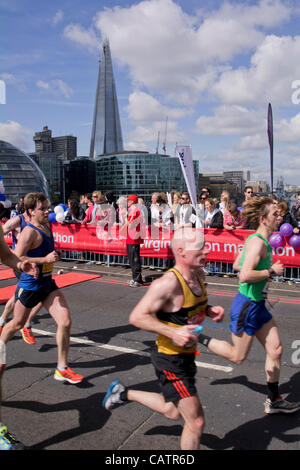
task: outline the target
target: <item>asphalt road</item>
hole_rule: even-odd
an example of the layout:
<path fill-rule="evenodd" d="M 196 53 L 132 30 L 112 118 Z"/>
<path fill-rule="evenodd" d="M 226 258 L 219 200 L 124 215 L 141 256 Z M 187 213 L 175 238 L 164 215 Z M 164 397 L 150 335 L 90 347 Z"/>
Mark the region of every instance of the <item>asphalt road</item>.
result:
<path fill-rule="evenodd" d="M 136 403 L 129 403 L 118 407 L 109 412 L 100 405 L 110 383 L 118 377 L 128 386 L 149 391 L 159 391 L 149 356 L 149 350 L 155 338 L 154 334 L 138 330 L 128 323 L 128 315 L 133 307 L 145 292 L 146 287 L 131 289 L 126 283 L 129 278 L 128 271 L 107 271 L 99 269 L 103 274 L 101 278 L 62 289 L 72 312 L 72 327 L 69 365 L 77 372 L 84 375 L 84 381 L 76 386 L 55 381 L 53 376 L 56 365 L 55 323 L 44 309 L 40 312 L 33 326 L 37 345 L 31 346 L 23 342 L 19 333 L 7 345 L 8 366 L 4 379 L 4 401 L 2 407 L 3 420 L 14 434 L 31 450 L 102 450 L 103 458 L 120 455 L 133 455 L 134 450 L 151 451 L 153 455 L 168 451 L 178 452 L 182 423 L 170 421 Z M 201 444 L 202 450 L 299 450 L 300 412 L 290 416 L 280 415 L 267 416 L 262 412 L 265 396 L 264 351 L 256 340 L 248 358 L 242 365 L 238 366 L 212 354 L 202 347 L 198 357 L 197 389 L 205 411 L 206 425 Z M 279 326 L 284 352 L 282 360 L 281 393 L 291 400 L 300 400 L 300 327 L 299 316 L 300 293 L 299 284 L 290 287 L 285 284 L 278 284 L 270 292 L 271 310 Z M 210 321 L 205 321 L 205 333 L 229 341 L 230 335 L 228 326 L 230 305 L 237 290 L 236 280 L 208 277 L 209 303 L 223 305 L 226 310 L 225 321 L 217 326 Z M 13 284 L 14 280 L 0 282 L 0 287 Z M 129 467 L 135 467 L 134 462 L 129 462 Z M 63 264 L 65 270 L 73 267 Z M 91 269 L 80 265 L 79 269 Z"/>

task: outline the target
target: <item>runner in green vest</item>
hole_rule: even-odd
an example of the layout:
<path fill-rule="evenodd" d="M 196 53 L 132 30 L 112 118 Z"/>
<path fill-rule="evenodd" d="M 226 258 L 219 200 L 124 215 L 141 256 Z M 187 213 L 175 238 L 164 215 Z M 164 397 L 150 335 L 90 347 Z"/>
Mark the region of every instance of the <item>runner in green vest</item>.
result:
<path fill-rule="evenodd" d="M 203 335 L 199 335 L 199 341 L 211 351 L 240 365 L 246 358 L 251 348 L 255 335 L 265 349 L 266 353 L 265 371 L 266 375 L 268 396 L 265 402 L 265 413 L 269 414 L 280 413 L 292 413 L 300 409 L 300 403 L 289 403 L 279 395 L 279 383 L 282 348 L 277 325 L 265 305 L 266 292 L 269 280 L 274 276 L 279 276 L 283 274 L 284 267 L 279 261 L 272 263 L 272 249 L 268 241 L 271 234 L 278 229 L 279 221 L 277 207 L 272 198 L 268 197 L 253 197 L 243 204 L 243 213 L 250 225 L 257 231 L 248 237 L 242 252 L 237 258 L 234 264 L 234 269 L 239 271 L 239 291 L 233 302 L 230 313 L 231 318 L 230 327 L 232 334 L 232 344 Z"/>

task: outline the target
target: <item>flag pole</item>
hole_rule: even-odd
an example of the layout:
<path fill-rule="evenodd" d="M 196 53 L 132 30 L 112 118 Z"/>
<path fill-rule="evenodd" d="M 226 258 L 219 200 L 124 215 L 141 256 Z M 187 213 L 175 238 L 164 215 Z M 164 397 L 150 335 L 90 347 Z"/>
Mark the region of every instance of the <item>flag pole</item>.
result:
<path fill-rule="evenodd" d="M 268 108 L 268 130 L 267 130 L 269 142 L 270 152 L 270 172 L 271 188 L 271 192 L 273 195 L 273 121 L 272 108 L 271 103 L 269 103 Z"/>

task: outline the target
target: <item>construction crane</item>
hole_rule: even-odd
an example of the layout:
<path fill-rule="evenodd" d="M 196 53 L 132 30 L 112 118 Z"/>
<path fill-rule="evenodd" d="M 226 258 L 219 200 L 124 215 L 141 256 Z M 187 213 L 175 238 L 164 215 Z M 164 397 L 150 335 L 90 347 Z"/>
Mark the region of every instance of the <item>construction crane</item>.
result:
<path fill-rule="evenodd" d="M 156 150 L 156 154 L 158 154 L 159 148 L 160 134 L 159 130 L 158 132 L 157 143 Z"/>
<path fill-rule="evenodd" d="M 166 156 L 166 150 L 167 134 L 167 129 L 168 119 L 168 115 L 166 118 L 165 131 L 165 133 L 163 145 L 163 151 Z"/>

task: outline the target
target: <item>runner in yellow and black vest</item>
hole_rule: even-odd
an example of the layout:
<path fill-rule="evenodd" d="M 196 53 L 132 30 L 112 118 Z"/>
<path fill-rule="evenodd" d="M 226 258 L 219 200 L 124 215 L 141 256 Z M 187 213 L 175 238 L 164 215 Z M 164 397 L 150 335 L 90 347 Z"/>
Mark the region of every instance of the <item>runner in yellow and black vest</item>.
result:
<path fill-rule="evenodd" d="M 196 371 L 195 358 L 195 354 L 197 347 L 197 342 L 189 347 L 183 347 L 177 346 L 169 337 L 162 335 L 158 335 L 156 342 L 157 350 L 152 351 L 152 361 L 162 388 L 164 391 L 164 396 L 171 401 L 178 400 L 178 395 L 183 398 L 197 394 L 194 379 Z M 158 320 L 171 326 L 178 327 L 190 324 L 195 326 L 203 323 L 207 312 L 207 294 L 205 285 L 199 274 L 198 279 L 202 292 L 201 296 L 195 295 L 190 288 L 180 272 L 173 268 L 170 271 L 174 273 L 182 289 L 184 298 L 182 307 L 177 312 L 168 312 L 160 310 L 156 313 Z M 181 371 L 184 364 L 184 372 Z"/>
<path fill-rule="evenodd" d="M 223 306 L 208 306 L 203 270 L 208 252 L 204 242 L 203 232 L 184 227 L 175 231 L 174 237 L 172 241 L 172 248 L 175 258 L 175 267 L 153 282 L 143 297 L 132 311 L 129 318 L 130 323 L 137 327 L 157 334 L 156 342 L 151 355 L 152 362 L 157 376 L 161 394 L 148 391 L 127 388 L 117 379 L 111 383 L 103 401 L 103 406 L 107 409 L 111 409 L 114 405 L 129 401 L 134 401 L 140 403 L 170 419 L 176 420 L 182 417 L 184 421 L 184 428 L 180 440 L 181 449 L 188 450 L 198 449 L 204 425 L 204 414 L 196 388 L 195 381 L 196 370 L 195 357 L 197 338 L 194 332 L 195 328 L 202 323 L 207 313 L 214 321 L 221 321 L 224 313 Z"/>

